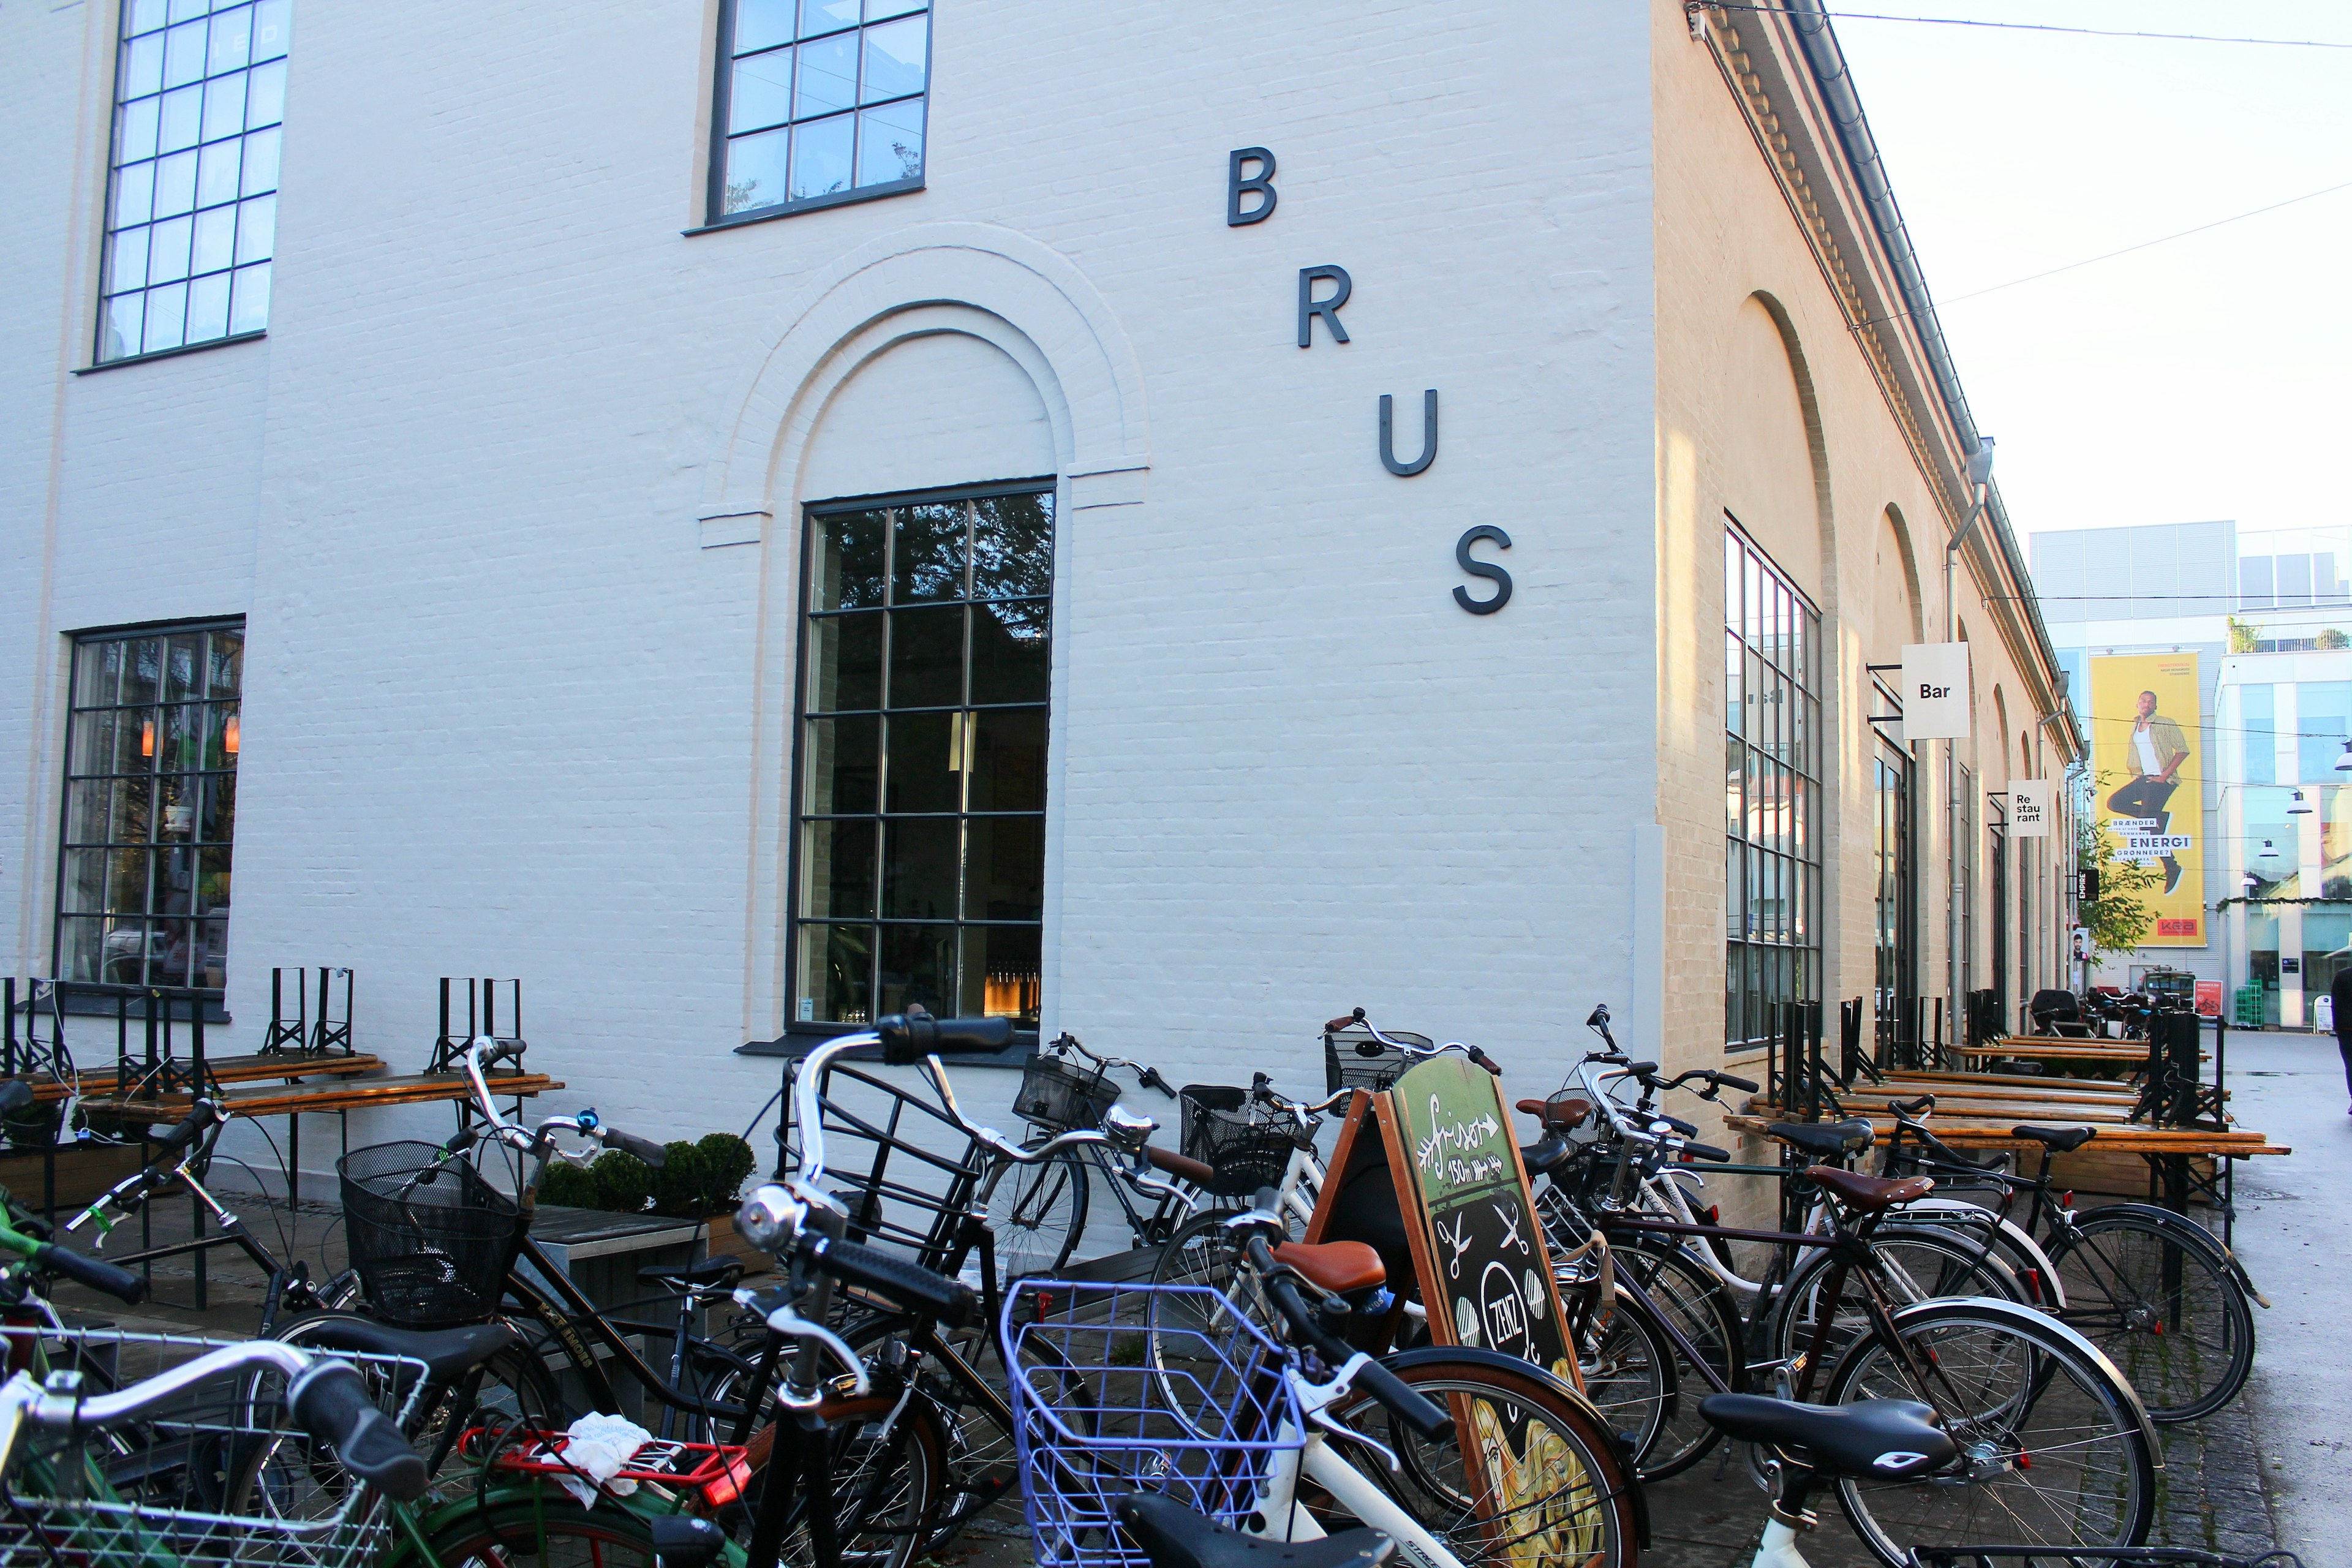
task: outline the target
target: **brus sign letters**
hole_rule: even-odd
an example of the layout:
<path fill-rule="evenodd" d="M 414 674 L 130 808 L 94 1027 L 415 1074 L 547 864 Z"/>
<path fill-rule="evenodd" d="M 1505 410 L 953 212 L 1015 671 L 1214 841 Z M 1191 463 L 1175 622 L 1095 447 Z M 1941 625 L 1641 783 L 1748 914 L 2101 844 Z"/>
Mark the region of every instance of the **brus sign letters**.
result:
<path fill-rule="evenodd" d="M 1966 642 L 1904 646 L 1902 652 L 1901 675 L 1902 726 L 1906 741 L 1967 738 L 1970 733 L 1969 651 Z"/>
<path fill-rule="evenodd" d="M 2046 837 L 2050 836 L 2050 819 L 2052 805 L 2052 785 L 2045 780 L 2021 780 L 2011 782 L 2008 829 L 2011 837 Z"/>

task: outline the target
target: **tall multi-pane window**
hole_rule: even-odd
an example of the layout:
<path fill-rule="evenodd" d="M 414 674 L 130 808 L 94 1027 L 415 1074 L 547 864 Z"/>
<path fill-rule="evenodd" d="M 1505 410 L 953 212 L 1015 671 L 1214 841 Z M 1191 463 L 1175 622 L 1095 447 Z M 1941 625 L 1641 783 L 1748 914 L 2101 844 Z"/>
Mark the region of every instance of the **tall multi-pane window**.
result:
<path fill-rule="evenodd" d="M 81 637 L 74 646 L 57 927 L 55 973 L 74 982 L 221 989 L 226 982 L 244 629 L 230 623 Z"/>
<path fill-rule="evenodd" d="M 1916 986 L 1913 960 L 1913 936 L 1916 921 L 1912 869 L 1912 799 L 1914 762 L 1906 744 L 1898 744 L 1881 729 L 1874 747 L 1874 1011 L 1883 1032 L 1892 1030 L 1908 1008 Z M 1880 706 L 1899 721 L 1900 706 L 1885 682 L 1874 681 Z"/>
<path fill-rule="evenodd" d="M 921 187 L 929 41 L 928 0 L 729 0 L 722 18 L 709 222 Z"/>
<path fill-rule="evenodd" d="M 794 1021 L 855 1025 L 919 1004 L 937 1014 L 1009 1016 L 1032 1027 L 1039 1018 L 1053 517 L 1050 489 L 810 509 L 798 760 L 793 960 Z"/>
<path fill-rule="evenodd" d="M 1819 801 L 1822 749 L 1818 687 L 1820 616 L 1807 599 L 1736 526 L 1726 531 L 1726 713 L 1727 896 L 1726 1039 L 1732 1047 L 1760 1042 L 1771 1034 L 1781 1002 L 1819 999 L 1821 990 Z"/>
<path fill-rule="evenodd" d="M 266 327 L 269 304 L 291 0 L 122 0 L 98 358 L 102 363 L 260 331 Z"/>

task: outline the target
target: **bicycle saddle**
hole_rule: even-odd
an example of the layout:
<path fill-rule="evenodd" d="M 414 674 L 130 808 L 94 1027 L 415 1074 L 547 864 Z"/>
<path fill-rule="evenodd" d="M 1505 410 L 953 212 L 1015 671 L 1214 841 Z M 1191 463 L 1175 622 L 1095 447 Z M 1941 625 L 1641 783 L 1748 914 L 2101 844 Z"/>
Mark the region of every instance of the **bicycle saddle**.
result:
<path fill-rule="evenodd" d="M 1580 1096 L 1565 1096 L 1549 1100 L 1524 1099 L 1517 1102 L 1517 1111 L 1538 1118 L 1549 1128 L 1555 1126 L 1572 1128 L 1582 1123 L 1591 1114 L 1592 1107 L 1589 1100 Z"/>
<path fill-rule="evenodd" d="M 1312 1245 L 1286 1241 L 1271 1249 L 1276 1262 L 1286 1266 L 1325 1292 L 1342 1294 L 1384 1284 L 1388 1272 L 1378 1252 L 1365 1242 L 1338 1241 Z"/>
<path fill-rule="evenodd" d="M 741 1260 L 722 1254 L 706 1258 L 688 1265 L 658 1265 L 641 1267 L 637 1271 L 637 1279 L 643 1282 L 672 1285 L 681 1294 L 695 1289 L 719 1287 L 732 1282 L 730 1276 L 740 1277 L 743 1270 Z"/>
<path fill-rule="evenodd" d="M 1767 1135 L 1816 1156 L 1838 1156 L 1869 1148 L 1875 1138 L 1872 1127 L 1866 1121 L 1855 1119 L 1833 1123 L 1772 1122 L 1766 1127 Z"/>
<path fill-rule="evenodd" d="M 355 1316 L 334 1315 L 301 1320 L 302 1344 L 309 1347 L 414 1359 L 424 1363 L 433 1382 L 450 1384 L 509 1346 L 522 1342 L 519 1331 L 505 1324 L 494 1323 L 436 1331 L 405 1330 Z"/>
<path fill-rule="evenodd" d="M 1705 1396 L 1697 1406 L 1704 1420 L 1733 1438 L 1803 1450 L 1804 1461 L 1818 1470 L 1839 1475 L 1906 1479 L 1942 1467 L 1958 1454 L 1954 1440 L 1936 1425 L 1933 1407 L 1909 1400 L 1866 1399 L 1838 1406 L 1822 1406 L 1748 1394 L 1722 1394 Z"/>
<path fill-rule="evenodd" d="M 2093 1127 L 2058 1128 L 2041 1126 L 2021 1125 L 2012 1128 L 2012 1136 L 2039 1142 L 2057 1152 L 2070 1152 L 2079 1148 L 2095 1135 L 2096 1129 Z"/>
<path fill-rule="evenodd" d="M 1143 1550 L 1154 1568 L 1375 1568 L 1391 1558 L 1395 1545 L 1389 1536 L 1367 1528 L 1318 1540 L 1292 1542 L 1249 1535 L 1215 1521 L 1171 1497 L 1138 1492 L 1118 1498 L 1112 1507 L 1118 1522 Z"/>
<path fill-rule="evenodd" d="M 1874 1177 L 1823 1164 L 1809 1167 L 1804 1173 L 1837 1200 L 1853 1209 L 1871 1212 L 1882 1211 L 1927 1195 L 1937 1184 L 1931 1177 L 1918 1176 L 1897 1178 Z"/>

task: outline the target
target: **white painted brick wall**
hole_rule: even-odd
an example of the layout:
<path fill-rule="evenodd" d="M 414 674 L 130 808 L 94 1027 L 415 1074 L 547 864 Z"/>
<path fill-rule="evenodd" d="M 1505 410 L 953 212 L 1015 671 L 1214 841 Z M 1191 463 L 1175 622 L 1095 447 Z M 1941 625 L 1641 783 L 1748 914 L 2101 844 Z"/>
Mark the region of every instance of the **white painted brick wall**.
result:
<path fill-rule="evenodd" d="M 1140 368 L 1150 459 L 1140 504 L 1064 510 L 1057 581 L 1052 1027 L 1193 1080 L 1265 1068 L 1297 1089 L 1320 1083 L 1315 1026 L 1359 1002 L 1392 1024 L 1481 1041 L 1548 1087 L 1580 1044 L 1576 1021 L 1630 984 L 1633 836 L 1655 802 L 1649 19 L 1608 4 L 1125 7 L 940 0 L 927 192 L 694 238 L 697 107 L 710 59 L 700 4 L 606 0 L 548 20 L 526 6 L 301 7 L 295 26 L 273 314 L 267 341 L 59 381 L 57 342 L 83 363 L 90 302 L 73 296 L 98 221 L 67 217 L 76 128 L 107 112 L 83 75 L 84 7 L 0 9 L 12 168 L 0 414 L 7 571 L 0 574 L 0 946 L 21 972 L 47 967 L 59 633 L 107 622 L 241 612 L 250 616 L 230 1004 L 241 1036 L 259 1029 L 271 963 L 355 965 L 362 1043 L 413 1070 L 430 1044 L 436 975 L 520 974 L 534 1060 L 623 1124 L 666 1136 L 746 1121 L 777 1074 L 730 1047 L 774 1033 L 780 932 L 747 914 L 775 878 L 757 758 L 788 715 L 795 497 L 782 492 L 764 544 L 703 551 L 697 511 L 783 309 L 842 256 L 916 225 L 987 223 L 1052 247 L 1099 294 Z M 1453 540 L 1475 522 L 1507 528 L 1516 597 L 1493 618 L 1454 607 Z M 1396 395 L 1406 449 L 1423 387 L 1444 397 L 1442 455 L 1424 476 L 1399 481 L 1375 458 L 1375 399 Z M 1293 342 L 1297 269 L 1332 261 L 1353 273 L 1348 346 Z M 1280 210 L 1260 226 L 1223 226 L 1226 152 L 1257 142 L 1278 153 Z M 897 471 L 901 426 L 823 432 L 824 472 Z M 55 546 L 43 545 L 51 429 L 58 430 Z M 355 1140 L 438 1120 L 415 1112 L 370 1118 Z"/>

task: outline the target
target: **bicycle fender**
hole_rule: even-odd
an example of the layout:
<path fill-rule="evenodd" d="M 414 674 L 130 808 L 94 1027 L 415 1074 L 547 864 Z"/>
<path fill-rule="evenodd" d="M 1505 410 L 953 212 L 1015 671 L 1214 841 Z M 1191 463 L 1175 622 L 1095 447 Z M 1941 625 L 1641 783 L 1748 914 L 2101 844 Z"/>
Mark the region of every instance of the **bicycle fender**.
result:
<path fill-rule="evenodd" d="M 1925 1215 L 1949 1215 L 1957 1221 L 1997 1228 L 2006 1243 L 2025 1257 L 2036 1271 L 2053 1308 L 2063 1311 L 2065 1306 L 2064 1290 L 2052 1259 L 2033 1237 L 2016 1224 L 1979 1205 L 1961 1200 L 1927 1197 L 1906 1205 L 1909 1210 Z"/>
<path fill-rule="evenodd" d="M 2199 1250 L 2215 1263 L 2225 1266 L 2242 1289 L 2266 1310 L 2273 1305 L 2258 1290 L 2236 1253 L 2199 1222 L 2156 1205 L 2131 1203 L 2106 1205 L 2077 1215 L 2077 1222 L 2112 1214 L 2126 1214 L 2155 1224 L 2179 1237 L 2184 1246 Z"/>
<path fill-rule="evenodd" d="M 2164 1469 L 2164 1457 L 2154 1423 L 2136 1390 L 2104 1352 L 2076 1329 L 2034 1309 L 1992 1297 L 1947 1299 L 1908 1305 L 1892 1314 L 1898 1331 L 1907 1319 L 1921 1313 L 1962 1305 L 2012 1322 L 2021 1327 L 2049 1332 L 2066 1342 L 2070 1347 L 2105 1369 L 2124 1394 L 2127 1408 L 2145 1441 L 2157 1469 Z M 1875 1342 L 1863 1337 L 1847 1352 L 1849 1356 L 1861 1353 Z"/>
<path fill-rule="evenodd" d="M 1380 1364 L 1392 1371 L 1401 1371 L 1433 1362 L 1474 1364 L 1533 1379 L 1581 1413 L 1602 1436 L 1622 1472 L 1633 1512 L 1638 1544 L 1646 1549 L 1651 1543 L 1651 1526 L 1645 1490 L 1636 1480 L 1633 1458 L 1608 1421 L 1586 1395 L 1570 1384 L 1538 1364 L 1500 1352 L 1476 1347 L 1426 1345 L 1377 1358 Z"/>

